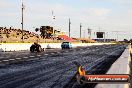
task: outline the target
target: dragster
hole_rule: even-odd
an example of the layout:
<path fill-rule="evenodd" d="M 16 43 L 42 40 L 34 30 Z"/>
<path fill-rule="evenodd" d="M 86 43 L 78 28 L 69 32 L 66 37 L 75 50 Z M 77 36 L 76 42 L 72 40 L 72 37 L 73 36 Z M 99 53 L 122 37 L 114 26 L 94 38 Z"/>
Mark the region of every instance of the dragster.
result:
<path fill-rule="evenodd" d="M 40 47 L 42 46 L 39 44 L 37 43 L 39 42 L 33 42 L 35 43 L 31 45 L 30 50 L 32 52 L 40 52 L 44 51 L 44 49 Z"/>
<path fill-rule="evenodd" d="M 75 75 L 77 82 L 81 85 L 87 84 L 90 83 L 113 83 L 111 84 L 120 83 L 130 83 L 130 75 L 128 74 L 86 74 L 86 71 L 83 66 L 79 65 L 81 66 L 78 65 L 76 75 Z"/>

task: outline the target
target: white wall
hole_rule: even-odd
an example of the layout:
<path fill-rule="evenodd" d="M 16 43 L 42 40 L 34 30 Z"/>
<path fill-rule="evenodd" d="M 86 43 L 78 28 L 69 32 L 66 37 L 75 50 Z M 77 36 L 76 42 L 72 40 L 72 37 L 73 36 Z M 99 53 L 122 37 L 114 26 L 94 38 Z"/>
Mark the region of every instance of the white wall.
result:
<path fill-rule="evenodd" d="M 29 50 L 31 45 L 33 44 L 31 43 L 0 43 L 0 51 L 18 51 L 25 50 Z M 97 45 L 110 44 L 112 43 L 73 43 L 72 45 L 74 48 L 80 46 L 86 46 Z M 61 48 L 61 43 L 40 43 L 41 47 L 43 48 L 47 48 L 47 44 L 48 45 L 52 48 Z"/>

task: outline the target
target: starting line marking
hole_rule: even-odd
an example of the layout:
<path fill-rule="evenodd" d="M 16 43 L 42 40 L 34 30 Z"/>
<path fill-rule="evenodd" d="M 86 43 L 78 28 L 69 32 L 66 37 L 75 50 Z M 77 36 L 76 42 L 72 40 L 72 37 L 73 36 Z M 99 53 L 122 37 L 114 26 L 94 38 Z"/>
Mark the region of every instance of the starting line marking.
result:
<path fill-rule="evenodd" d="M 11 61 L 16 60 L 14 59 L 8 59 Z"/>
<path fill-rule="evenodd" d="M 26 59 L 29 57 L 22 57 Z"/>
<path fill-rule="evenodd" d="M 42 55 L 38 55 L 36 56 L 40 56 Z"/>
<path fill-rule="evenodd" d="M 34 56 L 28 56 L 31 57 L 36 57 Z"/>
<path fill-rule="evenodd" d="M 23 58 L 15 58 L 19 60 Z"/>
<path fill-rule="evenodd" d="M 8 62 L 10 60 L 3 60 L 4 62 Z"/>

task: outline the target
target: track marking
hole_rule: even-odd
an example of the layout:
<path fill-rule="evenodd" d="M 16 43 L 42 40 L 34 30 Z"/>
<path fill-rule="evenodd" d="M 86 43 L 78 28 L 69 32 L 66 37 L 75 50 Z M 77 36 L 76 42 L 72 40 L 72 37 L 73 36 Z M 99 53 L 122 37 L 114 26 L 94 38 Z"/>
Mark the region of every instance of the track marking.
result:
<path fill-rule="evenodd" d="M 64 52 L 68 52 L 70 51 L 66 51 Z"/>
<path fill-rule="evenodd" d="M 59 54 L 60 54 L 60 52 L 56 52 Z"/>
<path fill-rule="evenodd" d="M 31 57 L 36 57 L 34 56 L 28 56 Z"/>
<path fill-rule="evenodd" d="M 34 58 L 34 60 L 37 60 L 41 58 L 39 58 Z"/>
<path fill-rule="evenodd" d="M 36 56 L 40 56 L 42 55 L 38 55 Z"/>
<path fill-rule="evenodd" d="M 1 61 L 7 62 L 10 60 L 3 60 Z"/>
<path fill-rule="evenodd" d="M 16 59 L 14 59 L 9 59 L 9 61 L 12 61 Z"/>
<path fill-rule="evenodd" d="M 26 59 L 29 57 L 22 57 Z"/>
<path fill-rule="evenodd" d="M 21 58 L 14 58 L 18 60 L 23 59 Z"/>
<path fill-rule="evenodd" d="M 53 55 L 56 53 L 51 53 Z"/>
<path fill-rule="evenodd" d="M 46 55 L 50 55 L 48 54 L 43 54 Z"/>
<path fill-rule="evenodd" d="M 3 58 L 5 57 L 0 57 L 0 59 Z"/>

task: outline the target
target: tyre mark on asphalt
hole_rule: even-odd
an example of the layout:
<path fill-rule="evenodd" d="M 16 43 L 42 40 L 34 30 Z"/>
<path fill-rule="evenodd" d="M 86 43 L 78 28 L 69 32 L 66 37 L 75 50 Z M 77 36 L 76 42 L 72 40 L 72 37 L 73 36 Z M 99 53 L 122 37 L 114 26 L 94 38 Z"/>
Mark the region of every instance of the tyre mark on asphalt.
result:
<path fill-rule="evenodd" d="M 0 81 L 3 81 L 1 82 L 0 83 L 1 86 L 1 83 L 6 83 L 10 81 L 16 80 L 18 77 L 18 79 L 24 76 L 27 76 L 29 74 L 30 76 L 31 72 L 33 74 L 32 72 L 37 71 L 42 68 L 45 67 L 46 65 L 48 69 L 50 66 L 55 66 L 62 64 L 64 62 L 57 62 L 56 65 L 53 61 L 53 63 L 49 63 L 44 65 L 43 67 L 43 65 L 40 67 L 33 68 L 33 69 L 34 70 L 30 69 L 29 70 L 24 72 L 24 71 L 17 73 L 19 74 L 11 74 L 13 75 L 10 74 L 9 78 L 7 74 L 7 77 L 5 74 L 5 78 L 4 75 L 1 79 L 0 77 L 1 80 Z M 54 68 L 56 67 L 52 67 Z M 15 77 L 13 76 L 15 75 Z M 67 63 L 68 63 L 68 62 L 67 61 Z M 65 64 L 66 64 L 66 63 L 65 62 Z M 49 66 L 47 66 L 47 65 L 48 65 Z M 61 66 L 60 65 L 60 67 L 61 67 Z M 57 70 L 57 69 L 56 68 L 56 70 Z M 4 79 L 4 82 L 3 80 Z"/>
<path fill-rule="evenodd" d="M 64 54 L 64 58 L 59 58 L 61 61 L 61 59 L 64 61 L 60 63 L 63 64 L 64 62 L 64 66 L 66 65 L 66 67 L 63 67 L 63 66 L 58 63 L 59 62 L 48 63 L 47 62 L 54 59 L 55 58 L 51 58 L 51 56 L 49 61 L 48 59 L 45 63 L 50 66 L 43 65 L 39 65 L 39 67 L 34 69 L 33 67 L 31 70 L 32 71 L 36 71 L 34 72 L 29 73 L 30 71 L 30 70 L 23 72 L 23 74 L 20 75 L 22 76 L 19 76 L 19 74 L 20 70 L 18 73 L 14 73 L 14 75 L 12 75 L 12 77 L 8 75 L 6 76 L 8 76 L 7 79 L 4 79 L 5 78 L 7 77 L 3 77 L 3 79 L 3 80 L 7 80 L 9 76 L 9 79 L 13 77 L 18 75 L 18 76 L 16 79 L 10 80 L 9 81 L 7 84 L 10 85 L 12 85 L 12 81 L 13 83 L 13 84 L 17 83 L 17 80 L 19 84 L 20 83 L 18 86 L 20 86 L 23 88 L 25 88 L 21 86 L 22 84 L 24 87 L 23 83 L 21 83 L 21 81 L 24 82 L 21 80 L 26 80 L 27 78 L 27 81 L 30 80 L 31 77 L 32 80 L 26 83 L 28 84 L 26 84 L 24 83 L 26 87 L 27 86 L 29 88 L 31 87 L 32 88 L 39 85 L 39 81 L 40 79 L 40 83 L 48 82 L 48 80 L 52 80 L 53 77 L 53 80 L 55 76 L 53 75 L 57 75 L 59 77 L 61 73 L 58 71 L 62 70 L 63 73 L 64 71 L 64 69 L 68 68 L 73 61 L 77 59 L 78 61 L 79 59 L 76 57 L 74 57 L 74 59 L 67 56 L 65 56 L 69 54 Z M 48 75 L 47 80 L 45 80 L 46 78 L 44 75 L 42 79 L 41 76 L 34 75 L 40 70 L 43 70 L 41 71 L 46 70 L 48 72 L 49 72 L 51 71 L 47 69 L 51 69 L 49 68 L 53 67 L 52 70 L 55 70 L 53 71 L 57 73 L 50 74 Z M 56 83 L 54 84 L 53 85 L 52 83 L 53 87 L 55 86 L 56 87 L 58 83 L 63 83 L 63 80 L 60 80 L 56 81 L 58 80 L 54 80 L 52 81 Z M 84 57 L 83 59 L 81 58 L 80 57 L 80 62 L 83 63 L 85 62 L 86 59 Z M 25 78 L 23 79 L 19 79 L 19 77 L 20 77 L 24 77 L 24 74 L 25 74 Z M 38 82 L 35 84 L 36 83 L 32 84 L 33 81 Z M 32 74 L 32 75 L 34 79 L 32 79 L 32 78 L 30 74 Z M 72 54 L 72 52 L 70 55 L 76 55 L 74 54 L 76 53 Z M 79 54 L 79 53 L 78 51 L 76 54 Z M 74 85 L 74 81 L 73 83 L 72 87 Z M 50 86 L 52 85 L 50 84 L 47 85 Z M 58 67 L 60 66 L 60 68 L 56 68 Z M 3 87 L 7 85 L 5 85 L 2 87 L 5 88 Z M 81 55 L 83 55 L 84 54 L 80 54 Z M 81 61 L 81 60 L 85 60 L 83 61 Z M 29 75 L 26 74 L 30 73 L 29 74 Z M 1 84 L 2 80 L 0 82 Z M 108 50 L 111 51 L 113 50 Z M 31 64 L 33 63 L 28 63 Z M 44 73 L 39 73 L 42 74 Z M 98 54 L 100 54 L 99 52 Z M 83 56 L 81 56 L 79 56 L 81 57 Z M 69 63 L 66 63 L 67 62 Z M 45 66 L 47 67 L 44 67 Z M 14 83 L 13 81 L 14 80 Z M 1 77 L 0 78 L 1 79 Z"/>

